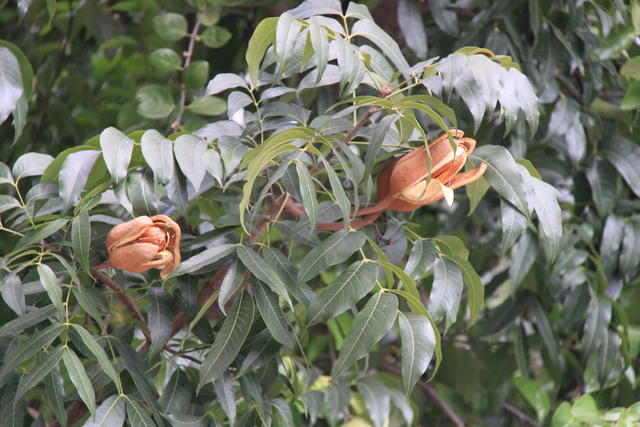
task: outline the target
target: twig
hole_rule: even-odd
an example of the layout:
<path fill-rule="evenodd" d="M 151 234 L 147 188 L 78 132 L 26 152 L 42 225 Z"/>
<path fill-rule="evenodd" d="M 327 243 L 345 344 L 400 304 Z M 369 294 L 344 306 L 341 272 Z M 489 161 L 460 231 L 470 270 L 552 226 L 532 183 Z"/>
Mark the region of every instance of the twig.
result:
<path fill-rule="evenodd" d="M 200 360 L 188 355 L 179 352 L 174 350 L 167 346 L 166 347 L 165 345 L 164 350 L 178 357 L 186 359 L 198 364 L 199 364 L 203 363 Z"/>
<path fill-rule="evenodd" d="M 448 404 L 437 392 L 432 386 L 421 380 L 416 383 L 420 388 L 424 390 L 427 395 L 436 402 L 436 403 L 450 419 L 453 425 L 457 427 L 466 427 L 462 420 Z M 384 364 L 379 366 L 381 369 L 399 376 L 403 374 L 401 372 L 397 367 L 390 365 Z"/>
<path fill-rule="evenodd" d="M 183 70 L 185 70 L 191 63 L 195 42 L 201 25 L 200 16 L 198 12 L 193 29 L 190 35 L 187 51 L 183 53 L 184 57 Z M 186 104 L 187 88 L 184 80 L 181 82 L 180 99 L 178 115 L 171 127 L 175 130 L 179 129 L 181 125 L 181 121 L 183 116 Z"/>
<path fill-rule="evenodd" d="M 375 112 L 379 110 L 379 107 L 374 105 L 370 107 L 364 115 L 353 127 L 345 136 L 343 140 L 344 144 L 347 144 L 354 138 L 357 133 L 371 117 Z M 385 99 L 393 92 L 393 87 L 389 86 L 386 86 L 381 89 L 379 94 L 380 98 Z M 309 171 L 312 175 L 316 173 L 324 167 L 324 163 L 320 161 Z M 328 161 L 333 157 L 334 153 L 332 150 L 325 158 L 326 161 Z M 334 148 L 337 152 L 340 148 L 339 146 Z"/>
<path fill-rule="evenodd" d="M 343 140 L 344 144 L 348 144 L 362 127 L 371 117 L 379 108 L 376 106 L 372 106 L 365 114 L 353 127 L 345 136 Z M 312 175 L 316 173 L 324 168 L 324 163 L 320 161 L 309 171 Z M 332 150 L 325 158 L 326 161 L 328 161 L 333 157 L 334 153 Z M 335 147 L 336 151 L 340 149 L 339 145 L 338 147 Z"/>
<path fill-rule="evenodd" d="M 516 417 L 521 423 L 530 425 L 536 427 L 540 427 L 541 424 L 518 409 L 513 406 L 507 402 L 504 402 L 503 406 L 504 410 L 508 412 L 512 415 Z"/>
<path fill-rule="evenodd" d="M 100 265 L 91 267 L 91 271 L 94 276 L 95 277 L 111 289 L 118 297 L 131 313 L 135 319 L 137 319 L 141 324 L 143 333 L 145 337 L 145 349 L 149 347 L 151 340 L 150 331 L 144 317 L 130 298 L 115 281 L 99 270 L 108 266 L 106 263 Z"/>

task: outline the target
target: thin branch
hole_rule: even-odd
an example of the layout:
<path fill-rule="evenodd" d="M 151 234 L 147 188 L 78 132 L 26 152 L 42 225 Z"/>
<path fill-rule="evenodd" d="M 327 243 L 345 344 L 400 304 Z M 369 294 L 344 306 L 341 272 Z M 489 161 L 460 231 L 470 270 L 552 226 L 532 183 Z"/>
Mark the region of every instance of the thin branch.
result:
<path fill-rule="evenodd" d="M 345 136 L 343 140 L 344 144 L 348 144 L 354 138 L 357 133 L 371 117 L 375 112 L 379 110 L 379 107 L 374 105 L 370 107 L 364 115 L 353 127 Z M 390 86 L 386 86 L 379 90 L 381 91 L 379 93 L 380 98 L 385 99 L 393 92 L 394 88 Z M 312 175 L 316 173 L 320 170 L 324 168 L 324 163 L 320 161 L 309 171 Z M 326 157 L 325 160 L 329 161 L 333 157 L 334 153 L 332 150 Z M 334 148 L 337 152 L 340 148 L 339 146 Z"/>
<path fill-rule="evenodd" d="M 137 319 L 141 324 L 143 333 L 145 337 L 145 347 L 148 348 L 151 342 L 150 330 L 144 317 L 128 295 L 123 291 L 119 284 L 105 274 L 98 270 L 107 267 L 107 263 L 91 267 L 92 275 L 110 288 L 127 308 L 136 320 Z"/>
<path fill-rule="evenodd" d="M 503 405 L 504 410 L 508 412 L 512 415 L 516 417 L 522 424 L 527 424 L 536 427 L 540 427 L 541 424 L 507 402 L 506 401 Z"/>
<path fill-rule="evenodd" d="M 200 15 L 198 12 L 194 26 L 189 38 L 187 51 L 183 53 L 184 58 L 183 69 L 184 70 L 191 64 L 195 42 L 198 37 L 198 33 L 201 25 Z M 175 131 L 181 127 L 181 122 L 184 112 L 186 104 L 187 88 L 183 77 L 181 84 L 179 109 L 177 118 L 171 126 Z"/>
<path fill-rule="evenodd" d="M 449 405 L 438 393 L 432 386 L 421 380 L 416 383 L 437 404 L 449 418 L 454 426 L 459 427 L 466 427 L 463 421 Z M 391 365 L 384 364 L 379 366 L 380 368 L 386 371 L 394 374 L 400 376 L 402 375 L 401 371 L 396 367 Z"/>
<path fill-rule="evenodd" d="M 356 134 L 378 109 L 378 106 L 372 106 L 365 114 L 353 127 L 345 136 L 343 140 L 344 143 L 347 144 L 351 141 Z M 324 168 L 324 163 L 320 161 L 309 171 L 312 175 L 316 173 Z M 333 157 L 334 153 L 332 150 L 326 157 L 325 160 L 328 161 Z M 341 148 L 339 146 L 334 148 L 338 151 Z"/>

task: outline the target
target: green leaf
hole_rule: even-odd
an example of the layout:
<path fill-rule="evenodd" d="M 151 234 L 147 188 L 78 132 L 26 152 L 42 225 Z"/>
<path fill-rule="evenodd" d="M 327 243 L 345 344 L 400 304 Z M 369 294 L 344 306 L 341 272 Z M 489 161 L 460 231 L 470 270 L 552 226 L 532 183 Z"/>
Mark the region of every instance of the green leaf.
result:
<path fill-rule="evenodd" d="M 312 47 L 314 52 L 317 65 L 317 73 L 316 82 L 320 81 L 328 64 L 329 56 L 329 43 L 327 30 L 320 24 L 318 17 L 314 16 L 311 16 L 308 21 L 309 25 L 309 33 Z"/>
<path fill-rule="evenodd" d="M 314 134 L 314 130 L 304 127 L 297 127 L 299 128 L 288 129 L 280 133 L 271 136 L 258 146 L 247 153 L 242 160 L 241 167 L 247 167 L 247 173 L 245 177 L 245 183 L 243 187 L 243 196 L 239 206 L 240 212 L 240 222 L 244 225 L 244 214 L 249 206 L 249 202 L 255 181 L 262 171 L 275 157 L 284 152 L 297 148 L 290 143 L 297 140 L 303 140 L 307 141 L 313 138 Z"/>
<path fill-rule="evenodd" d="M 390 127 L 399 117 L 396 115 L 388 115 L 383 118 L 373 127 L 373 131 L 365 156 L 365 174 L 370 173 L 373 168 L 376 159 L 386 137 L 387 138 Z"/>
<path fill-rule="evenodd" d="M 398 301 L 396 296 L 390 293 L 380 292 L 373 295 L 362 310 L 355 318 L 343 343 L 340 353 L 333 370 L 333 377 L 336 377 L 349 368 L 358 360 L 368 354 L 372 346 L 380 340 L 392 326 L 397 316 Z"/>
<path fill-rule="evenodd" d="M 194 61 L 183 71 L 183 80 L 187 87 L 192 88 L 199 88 L 205 85 L 207 82 L 209 74 L 209 62 L 202 60 Z"/>
<path fill-rule="evenodd" d="M 265 287 L 259 285 L 254 287 L 254 295 L 258 309 L 263 320 L 273 338 L 290 349 L 294 346 L 293 340 L 289 331 L 288 323 L 280 307 L 277 295 Z"/>
<path fill-rule="evenodd" d="M 595 399 L 589 394 L 585 394 L 576 401 L 573 405 L 571 409 L 571 415 L 578 421 L 590 423 L 594 420 L 597 420 L 600 416 L 600 412 L 597 406 Z"/>
<path fill-rule="evenodd" d="M 426 371 L 433 356 L 436 345 L 436 337 L 432 325 L 428 319 L 421 315 L 414 313 L 409 313 L 399 312 L 398 319 L 401 338 L 402 358 L 401 368 L 402 370 L 402 380 L 404 393 L 409 397 L 416 383 Z"/>
<path fill-rule="evenodd" d="M 278 424 L 277 425 L 284 427 L 295 427 L 296 424 L 294 422 L 293 417 L 290 406 L 286 402 L 281 399 L 273 399 L 272 402 L 272 406 L 275 411 L 274 413 L 274 418 Z"/>
<path fill-rule="evenodd" d="M 187 35 L 187 22 L 184 16 L 177 13 L 170 12 L 155 16 L 153 20 L 153 28 L 160 38 L 169 42 L 176 41 Z"/>
<path fill-rule="evenodd" d="M 23 362 L 31 357 L 44 348 L 48 347 L 51 342 L 61 334 L 63 327 L 61 324 L 53 324 L 27 339 L 11 352 L 6 354 L 0 371 L 0 380 L 2 380 Z"/>
<path fill-rule="evenodd" d="M 206 116 L 216 116 L 222 114 L 227 111 L 227 103 L 221 98 L 213 96 L 207 96 L 205 97 L 200 97 L 193 99 L 191 103 L 187 106 L 187 110 L 188 110 L 194 113 Z"/>
<path fill-rule="evenodd" d="M 152 129 L 144 132 L 140 142 L 142 154 L 145 160 L 153 172 L 155 177 L 160 183 L 165 184 L 169 182 L 174 173 L 173 144 L 169 139 L 163 137 L 158 131 Z"/>
<path fill-rule="evenodd" d="M 95 413 L 94 417 L 88 419 L 83 427 L 122 427 L 125 420 L 125 410 L 126 412 L 125 398 L 117 395 L 112 395 L 103 401 Z"/>
<path fill-rule="evenodd" d="M 87 274 L 90 274 L 89 254 L 91 241 L 91 228 L 90 219 L 87 211 L 84 210 L 72 220 L 71 231 L 71 239 L 74 252 L 83 268 Z"/>
<path fill-rule="evenodd" d="M 173 427 L 206 427 L 204 416 L 200 416 L 200 417 L 187 414 L 171 414 L 164 417 L 170 422 Z"/>
<path fill-rule="evenodd" d="M 370 377 L 360 378 L 356 383 L 356 388 L 363 399 L 367 410 L 367 414 L 372 421 L 375 427 L 381 427 L 388 424 L 388 419 L 390 412 L 390 396 L 385 386 L 381 383 Z"/>
<path fill-rule="evenodd" d="M 51 317 L 56 313 L 56 309 L 52 304 L 44 307 L 34 309 L 19 317 L 6 323 L 0 327 L 0 338 L 13 335 L 18 335 L 24 330 L 38 324 Z"/>
<path fill-rule="evenodd" d="M 633 271 L 640 263 L 640 220 L 632 217 L 625 224 L 623 233 L 622 248 L 619 260 L 619 268 L 622 273 L 627 274 Z"/>
<path fill-rule="evenodd" d="M 304 1 L 294 9 L 289 10 L 289 13 L 294 16 L 301 19 L 311 17 L 314 15 L 342 15 L 342 8 L 339 0 L 307 0 Z M 352 3 L 348 6 L 351 7 Z"/>
<path fill-rule="evenodd" d="M 296 164 L 296 169 L 299 180 L 303 206 L 310 219 L 310 228 L 315 229 L 317 222 L 318 208 L 318 204 L 315 187 L 310 173 L 306 166 L 298 161 Z"/>
<path fill-rule="evenodd" d="M 26 308 L 26 302 L 22 283 L 19 276 L 13 273 L 2 279 L 3 283 L 0 289 L 1 294 L 4 301 L 18 316 L 24 315 Z"/>
<path fill-rule="evenodd" d="M 546 254 L 549 260 L 553 261 L 556 257 L 560 249 L 560 242 L 563 231 L 562 227 L 561 210 L 558 201 L 560 194 L 554 187 L 540 180 L 533 177 L 527 172 L 523 172 L 526 185 L 529 187 L 530 199 L 533 203 L 533 207 L 537 215 L 539 222 L 539 234 L 542 239 Z"/>
<path fill-rule="evenodd" d="M 302 25 L 295 17 L 288 12 L 285 11 L 280 15 L 276 29 L 275 53 L 277 61 L 276 75 L 278 80 L 280 78 L 293 56 L 295 44 L 299 36 Z"/>
<path fill-rule="evenodd" d="M 340 180 L 331 165 L 322 157 L 320 157 L 327 173 L 333 194 L 337 201 L 342 213 L 343 217 L 344 229 L 347 230 L 350 225 L 350 212 L 351 206 L 348 198 Z"/>
<path fill-rule="evenodd" d="M 37 266 L 39 278 L 41 283 L 48 295 L 50 300 L 57 309 L 59 318 L 62 319 L 65 317 L 65 311 L 62 300 L 62 290 L 61 285 L 55 274 L 47 264 L 41 264 Z"/>
<path fill-rule="evenodd" d="M 100 134 L 100 145 L 105 163 L 115 183 L 120 183 L 127 177 L 127 170 L 130 162 L 134 144 L 133 140 L 117 129 L 113 127 L 109 127 Z"/>
<path fill-rule="evenodd" d="M 472 159 L 481 160 L 487 164 L 487 170 L 484 176 L 498 193 L 505 199 L 511 203 L 523 214 L 528 216 L 528 207 L 526 199 L 526 189 L 517 163 L 507 149 L 501 146 L 490 145 L 486 145 L 477 148 L 471 156 Z"/>
<path fill-rule="evenodd" d="M 33 84 L 34 72 L 28 58 L 18 46 L 6 40 L 0 40 L 0 46 L 6 48 L 13 53 L 19 64 L 22 84 L 24 91 L 22 98 L 27 100 L 31 99 L 33 88 Z"/>
<path fill-rule="evenodd" d="M 362 261 L 357 261 L 345 269 L 312 303 L 308 310 L 307 316 L 309 320 L 307 324 L 312 325 L 318 322 L 326 322 L 328 319 L 336 317 L 350 308 L 361 299 L 374 287 L 377 274 L 377 266 L 373 263 Z"/>
<path fill-rule="evenodd" d="M 254 86 L 257 85 L 260 69 L 260 65 L 268 47 L 275 42 L 276 34 L 276 29 L 279 17 L 270 17 L 262 20 L 255 29 L 249 42 L 245 56 L 249 71 L 250 78 Z"/>
<path fill-rule="evenodd" d="M 490 186 L 489 182 L 485 178 L 481 177 L 476 181 L 466 185 L 465 188 L 470 204 L 468 216 L 472 215 L 479 203 L 482 199 L 486 193 Z"/>
<path fill-rule="evenodd" d="M 520 391 L 527 401 L 535 410 L 538 420 L 541 421 L 545 418 L 550 408 L 550 401 L 549 397 L 539 384 L 534 380 L 529 380 L 522 377 L 515 377 L 511 380 L 519 391 Z"/>
<path fill-rule="evenodd" d="M 385 260 L 376 260 L 375 262 L 385 268 L 385 270 L 393 272 L 401 281 L 405 290 L 411 294 L 414 298 L 419 299 L 420 297 L 419 292 L 415 281 L 399 267 Z"/>
<path fill-rule="evenodd" d="M 635 79 L 640 79 L 640 56 L 635 56 L 630 58 L 629 58 L 621 68 L 619 73 L 623 76 L 628 77 Z"/>
<path fill-rule="evenodd" d="M 206 90 L 206 95 L 214 95 L 226 90 L 238 87 L 241 87 L 247 89 L 247 85 L 244 79 L 239 76 L 235 74 L 229 73 L 220 73 L 215 76 L 208 84 Z"/>
<path fill-rule="evenodd" d="M 126 410 L 127 414 L 127 419 L 131 425 L 131 427 L 155 427 L 156 425 L 139 403 L 134 400 L 130 398 L 126 400 L 127 406 Z"/>
<path fill-rule="evenodd" d="M 640 105 L 640 80 L 636 80 L 628 87 L 622 100 L 620 106 L 624 110 L 633 110 L 637 109 Z"/>
<path fill-rule="evenodd" d="M 534 320 L 536 327 L 539 332 L 551 358 L 556 359 L 560 352 L 557 340 L 557 335 L 553 330 L 546 312 L 540 303 L 537 297 L 531 299 L 531 304 Z"/>
<path fill-rule="evenodd" d="M 85 345 L 96 358 L 102 370 L 111 378 L 120 391 L 122 387 L 120 378 L 103 348 L 99 345 L 95 338 L 83 327 L 77 324 L 71 324 L 80 337 Z"/>
<path fill-rule="evenodd" d="M 49 402 L 56 418 L 62 426 L 67 426 L 67 416 L 64 404 L 64 396 L 65 392 L 64 387 L 64 380 L 60 373 L 59 369 L 56 366 L 45 378 L 45 391 L 49 399 Z"/>
<path fill-rule="evenodd" d="M 54 349 L 49 349 L 48 353 L 43 353 L 39 358 L 38 363 L 25 375 L 20 377 L 20 380 L 14 398 L 14 403 L 18 401 L 24 394 L 42 381 L 58 364 L 63 357 L 64 347 L 59 347 Z"/>
<path fill-rule="evenodd" d="M 351 37 L 361 36 L 366 38 L 376 45 L 391 61 L 395 65 L 397 69 L 404 73 L 409 67 L 409 65 L 402 54 L 398 45 L 392 37 L 385 32 L 370 19 L 361 19 L 353 25 L 351 32 Z"/>
<path fill-rule="evenodd" d="M 192 184 L 195 190 L 198 191 L 206 173 L 202 160 L 205 151 L 207 147 L 207 143 L 202 139 L 192 135 L 185 134 L 178 137 L 174 143 L 174 153 L 179 166 L 183 173 Z"/>
<path fill-rule="evenodd" d="M 60 218 L 55 220 L 41 225 L 35 228 L 20 239 L 16 244 L 15 249 L 18 249 L 27 246 L 31 245 L 45 239 L 53 234 L 58 231 L 67 224 L 68 220 Z"/>
<path fill-rule="evenodd" d="M 152 119 L 162 119 L 167 117 L 174 110 L 175 106 L 171 93 L 166 87 L 155 84 L 151 84 L 142 87 L 136 91 L 135 96 L 138 103 L 137 111 L 141 116 Z"/>
<path fill-rule="evenodd" d="M 437 26 L 446 33 L 454 37 L 459 37 L 460 32 L 458 26 L 457 16 L 456 12 L 448 8 L 449 4 L 447 0 L 430 0 L 430 7 L 433 14 L 434 20 Z"/>
<path fill-rule="evenodd" d="M 615 170 L 608 164 L 595 158 L 594 160 L 586 170 L 585 173 L 591 189 L 591 195 L 598 213 L 601 218 L 607 217 L 612 211 L 616 203 L 617 195 L 617 175 Z"/>
<path fill-rule="evenodd" d="M 151 63 L 156 69 L 157 71 L 164 72 L 170 72 L 175 71 L 181 68 L 181 59 L 177 52 L 172 49 L 168 48 L 160 48 L 151 52 L 149 59 Z"/>
<path fill-rule="evenodd" d="M 227 416 L 228 420 L 232 423 L 236 420 L 236 402 L 233 390 L 233 385 L 231 376 L 227 373 L 224 373 L 218 380 L 214 381 L 214 386 L 217 398 L 220 403 L 223 410 Z"/>
<path fill-rule="evenodd" d="M 613 137 L 608 143 L 606 147 L 602 152 L 605 158 L 613 164 L 629 186 L 636 196 L 640 197 L 640 171 L 637 167 L 640 162 L 640 147 L 632 141 L 622 137 Z"/>
<path fill-rule="evenodd" d="M 11 196 L 5 195 L 0 195 L 0 213 L 5 212 L 7 211 L 21 206 L 20 202 L 18 200 Z"/>
<path fill-rule="evenodd" d="M 456 319 L 463 287 L 463 277 L 460 268 L 454 263 L 448 259 L 438 258 L 435 263 L 433 269 L 434 278 L 427 309 L 432 315 L 435 321 L 439 321 L 444 319 L 448 328 Z"/>
<path fill-rule="evenodd" d="M 151 410 L 157 426 L 164 426 L 163 418 L 160 413 L 161 409 L 158 404 L 156 391 L 151 382 L 147 373 L 150 369 L 138 353 L 127 343 L 123 343 L 122 340 L 116 337 L 112 337 L 111 340 L 115 345 L 124 365 L 131 376 L 136 390 L 143 398 L 147 405 Z"/>
<path fill-rule="evenodd" d="M 405 266 L 404 271 L 414 280 L 418 280 L 426 274 L 432 267 L 436 259 L 436 249 L 432 242 L 428 239 L 420 239 L 415 241 L 411 248 L 411 252 Z"/>
<path fill-rule="evenodd" d="M 149 354 L 154 354 L 163 348 L 172 335 L 173 322 L 175 316 L 174 305 L 171 297 L 165 289 L 155 288 L 151 288 L 149 291 L 148 316 L 148 322 L 151 335 L 152 343 L 149 350 Z"/>
<path fill-rule="evenodd" d="M 162 393 L 158 401 L 158 403 L 163 410 L 163 413 L 168 414 L 179 413 L 183 412 L 185 407 L 189 405 L 191 399 L 192 387 L 188 377 L 184 371 L 180 369 L 176 369 L 169 380 Z"/>
<path fill-rule="evenodd" d="M 19 62 L 15 55 L 6 47 L 0 45 L 0 124 L 5 121 L 8 117 L 17 108 L 18 100 L 22 97 L 24 92 L 22 79 Z"/>
<path fill-rule="evenodd" d="M 636 34 L 633 28 L 621 26 L 610 33 L 606 39 L 602 41 L 600 45 L 593 50 L 591 56 L 595 59 L 602 61 L 604 60 L 617 58 L 623 51 L 630 47 Z"/>
<path fill-rule="evenodd" d="M 527 228 L 528 222 L 526 216 L 516 209 L 509 203 L 501 199 L 500 204 L 502 231 L 502 250 L 505 254 L 513 245 Z"/>
<path fill-rule="evenodd" d="M 531 233 L 524 233 L 514 247 L 511 256 L 511 262 L 509 266 L 509 277 L 511 281 L 511 285 L 513 290 L 517 289 L 520 284 L 525 278 L 531 267 L 535 261 L 538 255 L 538 247 L 537 240 L 533 238 Z"/>
<path fill-rule="evenodd" d="M 640 3 L 636 0 L 632 0 L 630 5 L 631 9 L 631 21 L 636 34 L 640 32 Z"/>
<path fill-rule="evenodd" d="M 209 248 L 198 254 L 191 257 L 187 260 L 181 263 L 172 273 L 169 277 L 175 277 L 184 274 L 194 273 L 198 270 L 219 260 L 220 260 L 233 252 L 236 245 L 232 244 L 223 244 L 210 248 Z"/>
<path fill-rule="evenodd" d="M 53 159 L 50 155 L 38 153 L 27 153 L 20 156 L 15 162 L 12 170 L 14 178 L 16 182 L 23 178 L 33 176 L 39 176 L 43 174 L 46 169 L 51 163 Z"/>
<path fill-rule="evenodd" d="M 255 316 L 255 306 L 252 298 L 247 292 L 243 292 L 238 299 L 233 309 L 223 323 L 219 333 L 217 334 L 216 338 L 200 368 L 200 379 L 197 387 L 198 391 L 205 385 L 218 379 L 224 374 L 229 366 L 235 359 L 247 337 Z"/>
<path fill-rule="evenodd" d="M 400 0 L 398 4 L 397 13 L 399 26 L 407 45 L 415 54 L 418 58 L 423 59 L 427 57 L 427 36 L 421 11 L 416 0 Z"/>
<path fill-rule="evenodd" d="M 344 262 L 357 250 L 363 246 L 366 239 L 364 235 L 360 232 L 346 231 L 342 230 L 334 233 L 320 244 L 307 253 L 300 264 L 297 283 L 304 283 L 329 267 Z"/>
<path fill-rule="evenodd" d="M 64 160 L 59 171 L 58 180 L 60 196 L 62 198 L 63 204 L 61 211 L 66 213 L 69 209 L 77 203 L 83 190 L 96 161 L 100 155 L 100 151 L 94 150 L 82 150 L 68 155 Z"/>
<path fill-rule="evenodd" d="M 69 377 L 77 390 L 80 397 L 92 414 L 97 416 L 96 411 L 95 395 L 93 387 L 82 363 L 74 351 L 67 347 L 64 350 L 62 357 Z"/>
<path fill-rule="evenodd" d="M 207 47 L 215 49 L 223 46 L 231 39 L 232 35 L 226 28 L 219 26 L 212 26 L 204 30 L 200 36 L 202 41 Z"/>
<path fill-rule="evenodd" d="M 251 272 L 254 277 L 268 285 L 276 294 L 284 298 L 290 306 L 291 304 L 286 285 L 276 271 L 258 254 L 253 250 L 245 246 L 238 246 L 236 250 L 239 258 L 247 269 Z"/>
<path fill-rule="evenodd" d="M 470 321 L 474 321 L 477 317 L 484 305 L 484 287 L 479 276 L 471 264 L 467 259 L 453 255 L 443 254 L 443 257 L 452 261 L 460 267 L 467 289 L 467 300 L 470 316 Z"/>

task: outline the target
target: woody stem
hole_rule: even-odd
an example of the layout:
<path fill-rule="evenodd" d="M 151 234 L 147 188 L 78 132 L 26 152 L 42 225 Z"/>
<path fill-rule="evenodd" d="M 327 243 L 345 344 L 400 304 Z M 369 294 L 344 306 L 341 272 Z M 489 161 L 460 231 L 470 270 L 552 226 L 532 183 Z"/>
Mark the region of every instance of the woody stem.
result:
<path fill-rule="evenodd" d="M 354 138 L 357 133 L 371 117 L 379 108 L 376 106 L 372 106 L 344 137 L 343 141 L 346 145 Z M 324 168 L 324 163 L 320 161 L 309 171 L 312 175 L 316 173 Z M 333 157 L 334 153 L 332 150 L 325 158 L 326 161 L 328 161 Z M 340 148 L 338 145 L 335 149 L 337 152 Z"/>
<path fill-rule="evenodd" d="M 123 291 L 119 284 L 102 272 L 100 270 L 107 267 L 107 262 L 99 265 L 91 267 L 91 271 L 94 277 L 99 280 L 113 291 L 132 314 L 134 318 L 138 320 L 141 324 L 143 333 L 145 337 L 145 347 L 149 346 L 151 342 L 150 330 L 144 317 L 128 295 Z"/>

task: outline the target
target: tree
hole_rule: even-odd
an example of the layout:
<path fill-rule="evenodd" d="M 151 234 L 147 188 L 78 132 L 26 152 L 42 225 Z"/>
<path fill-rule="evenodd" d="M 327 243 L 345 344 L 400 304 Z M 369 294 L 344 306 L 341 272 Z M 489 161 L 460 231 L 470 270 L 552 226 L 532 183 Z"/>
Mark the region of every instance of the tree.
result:
<path fill-rule="evenodd" d="M 400 32 L 417 63 L 409 64 L 397 40 L 378 26 L 366 6 L 327 0 L 308 0 L 277 17 L 265 18 L 256 26 L 246 48 L 246 72 L 217 74 L 205 87 L 193 57 L 198 40 L 210 45 L 218 8 L 198 4 L 192 27 L 179 12 L 142 15 L 166 41 L 188 40 L 183 63 L 162 46 L 148 54 L 152 63 L 183 67 L 181 79 L 168 88 L 142 80 L 130 104 L 151 121 L 131 122 L 135 129 L 156 126 L 174 131 L 103 129 L 96 137 L 52 155 L 31 152 L 21 155 L 10 167 L 0 162 L 3 247 L 0 355 L 1 412 L 11 425 L 24 425 L 25 413 L 49 425 L 107 423 L 118 425 L 294 424 L 407 425 L 424 423 L 483 424 L 495 413 L 501 423 L 572 425 L 598 420 L 632 424 L 637 420 L 633 361 L 638 351 L 631 301 L 636 292 L 640 247 L 636 244 L 638 183 L 632 160 L 640 155 L 635 139 L 635 58 L 616 70 L 638 30 L 639 5 L 523 1 L 518 9 L 496 1 L 483 10 L 431 0 L 428 14 L 420 15 L 417 1 L 399 1 L 397 10 Z M 12 113 L 16 136 L 21 132 L 30 95 L 30 63 L 14 44 L 2 44 L 6 119 Z M 604 101 L 624 88 L 626 92 L 619 106 Z M 219 118 L 207 123 L 194 118 L 211 113 Z"/>

